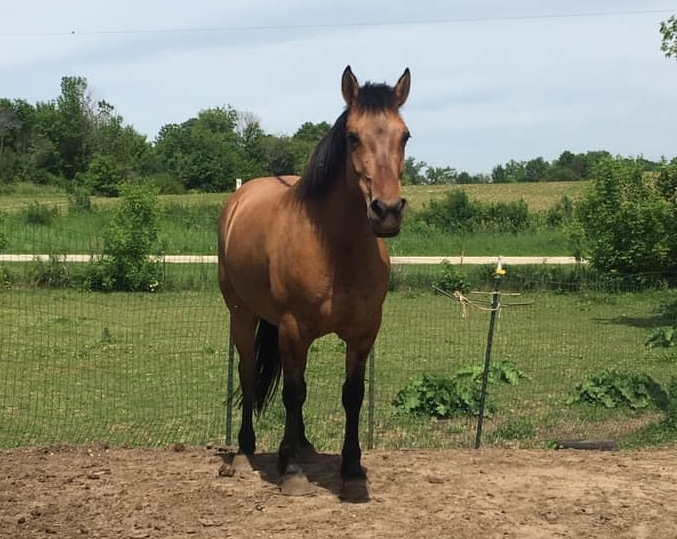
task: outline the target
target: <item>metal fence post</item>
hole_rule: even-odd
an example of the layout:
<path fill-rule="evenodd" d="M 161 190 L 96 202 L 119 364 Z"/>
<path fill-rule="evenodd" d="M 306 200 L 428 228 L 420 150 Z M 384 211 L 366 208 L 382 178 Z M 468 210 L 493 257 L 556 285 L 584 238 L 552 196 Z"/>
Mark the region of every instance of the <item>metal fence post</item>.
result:
<path fill-rule="evenodd" d="M 369 355 L 369 368 L 368 379 L 369 383 L 368 404 L 368 424 L 367 449 L 373 449 L 374 445 L 374 426 L 375 418 L 374 420 L 375 410 L 375 349 L 373 346 Z"/>
<path fill-rule="evenodd" d="M 227 373 L 227 389 L 226 402 L 225 425 L 225 444 L 229 446 L 232 442 L 232 419 L 233 405 L 234 383 L 234 361 L 235 352 L 232 331 L 232 327 L 229 331 L 228 358 Z"/>
<path fill-rule="evenodd" d="M 490 372 L 492 346 L 496 319 L 500 305 L 500 289 L 501 277 L 505 272 L 502 268 L 502 262 L 499 256 L 494 278 L 494 286 L 492 295 L 491 312 L 488 333 L 484 367 L 482 377 L 482 383 L 479 406 L 476 436 L 474 447 L 476 449 L 480 448 L 486 401 L 488 380 Z"/>

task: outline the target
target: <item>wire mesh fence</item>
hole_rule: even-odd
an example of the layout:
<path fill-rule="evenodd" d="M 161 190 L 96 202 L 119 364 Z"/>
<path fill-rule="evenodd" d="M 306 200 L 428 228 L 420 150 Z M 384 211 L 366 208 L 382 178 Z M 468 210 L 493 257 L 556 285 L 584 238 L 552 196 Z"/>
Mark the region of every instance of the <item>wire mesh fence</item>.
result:
<path fill-rule="evenodd" d="M 165 265 L 166 276 L 184 284 L 184 288 L 153 293 L 94 293 L 65 288 L 44 288 L 8 283 L 0 292 L 0 447 L 89 442 L 104 440 L 113 445 L 152 446 L 181 442 L 191 444 L 224 443 L 227 428 L 228 314 L 217 288 L 213 264 Z M 566 439 L 614 439 L 629 443 L 665 413 L 651 402 L 647 378 L 668 389 L 677 361 L 671 330 L 677 323 L 677 296 L 672 289 L 629 285 L 610 287 L 607 279 L 573 279 L 563 273 L 509 266 L 505 277 L 503 301 L 529 304 L 519 308 L 502 308 L 497 315 L 482 444 L 518 447 L 544 447 Z M 367 402 L 362 415 L 363 442 L 371 430 L 375 448 L 444 448 L 473 446 L 477 421 L 474 390 L 485 358 L 490 311 L 486 306 L 493 267 L 458 270 L 480 275 L 461 303 L 434 291 L 430 285 L 440 280 L 445 268 L 438 266 L 394 267 L 380 334 L 375 347 L 374 379 L 367 382 L 374 399 L 372 413 Z M 345 418 L 340 400 L 344 369 L 344 344 L 331 334 L 315 342 L 310 350 L 306 420 L 309 436 L 320 450 L 340 450 Z M 279 396 L 256 424 L 259 449 L 277 448 L 283 427 L 283 410 Z M 26 263 L 3 269 L 8 272 L 30 271 Z M 232 408 L 232 429 L 239 427 L 239 409 Z"/>

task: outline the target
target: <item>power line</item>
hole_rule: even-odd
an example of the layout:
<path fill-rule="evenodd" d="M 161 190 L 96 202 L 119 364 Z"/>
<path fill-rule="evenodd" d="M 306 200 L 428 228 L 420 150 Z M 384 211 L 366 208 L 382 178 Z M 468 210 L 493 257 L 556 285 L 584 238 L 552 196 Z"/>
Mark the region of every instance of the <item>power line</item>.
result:
<path fill-rule="evenodd" d="M 344 28 L 412 26 L 494 22 L 531 21 L 537 20 L 627 16 L 674 13 L 677 9 L 656 9 L 578 12 L 572 13 L 537 14 L 448 18 L 438 18 L 415 20 L 406 20 L 363 22 L 344 22 L 322 23 L 264 25 L 230 26 L 185 28 L 110 29 L 78 31 L 74 29 L 69 31 L 55 31 L 0 33 L 0 37 L 16 38 L 35 37 L 129 35 L 158 34 L 217 33 L 288 30 L 331 29 Z"/>

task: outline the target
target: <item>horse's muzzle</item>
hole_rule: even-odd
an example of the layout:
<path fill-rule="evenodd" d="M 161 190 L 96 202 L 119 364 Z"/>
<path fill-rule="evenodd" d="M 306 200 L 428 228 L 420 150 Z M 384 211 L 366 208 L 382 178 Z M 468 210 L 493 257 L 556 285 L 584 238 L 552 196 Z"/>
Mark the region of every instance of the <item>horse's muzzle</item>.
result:
<path fill-rule="evenodd" d="M 399 232 L 404 212 L 407 203 L 405 198 L 400 198 L 393 201 L 385 202 L 380 199 L 373 199 L 369 205 L 368 210 L 368 215 L 372 230 L 374 234 L 379 237 L 391 237 L 396 236 Z"/>

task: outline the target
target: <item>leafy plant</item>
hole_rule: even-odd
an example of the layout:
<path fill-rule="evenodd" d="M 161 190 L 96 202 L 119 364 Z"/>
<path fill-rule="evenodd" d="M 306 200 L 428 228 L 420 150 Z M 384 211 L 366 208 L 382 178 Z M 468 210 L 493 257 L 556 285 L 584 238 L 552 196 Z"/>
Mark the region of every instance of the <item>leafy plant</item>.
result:
<path fill-rule="evenodd" d="M 489 383 L 506 383 L 512 385 L 517 385 L 520 379 L 526 378 L 525 374 L 517 368 L 515 364 L 509 361 L 497 361 L 490 364 L 488 379 Z M 474 364 L 470 364 L 460 368 L 456 373 L 456 377 L 467 377 L 474 381 L 480 381 L 485 367 L 479 363 Z"/>
<path fill-rule="evenodd" d="M 393 404 L 407 413 L 418 414 L 443 419 L 461 416 L 473 416 L 479 413 L 481 394 L 481 384 L 483 365 L 478 363 L 462 367 L 450 378 L 428 374 L 424 374 L 421 379 L 413 381 L 399 391 L 394 400 Z M 500 383 L 517 384 L 520 379 L 526 376 L 510 362 L 499 362 L 492 365 L 490 370 L 489 383 Z M 491 412 L 495 411 L 492 403 L 486 402 L 486 411 Z"/>
<path fill-rule="evenodd" d="M 636 373 L 619 371 L 614 369 L 608 369 L 601 373 L 590 377 L 583 382 L 577 385 L 567 398 L 567 404 L 582 403 L 611 408 L 626 407 L 634 410 L 655 407 L 661 409 L 665 409 L 669 401 L 668 394 L 656 380 L 646 373 Z"/>
<path fill-rule="evenodd" d="M 677 377 L 672 377 L 668 385 L 668 399 L 664 408 L 665 416 L 664 422 L 667 427 L 677 431 Z"/>
<path fill-rule="evenodd" d="M 466 294 L 471 290 L 470 282 L 465 274 L 460 271 L 454 266 L 447 262 L 442 262 L 442 274 L 435 284 L 439 289 L 452 293 L 457 291 Z"/>
<path fill-rule="evenodd" d="M 662 327 L 654 330 L 647 339 L 645 343 L 648 348 L 655 348 L 659 347 L 664 348 L 673 347 L 677 342 L 677 326 L 672 327 Z"/>
<path fill-rule="evenodd" d="M 422 378 L 409 384 L 396 395 L 393 404 L 407 413 L 426 415 L 435 418 L 444 419 L 459 416 L 470 416 L 475 415 L 479 412 L 480 392 L 480 385 L 468 379 L 458 378 L 446 378 L 425 373 Z"/>

